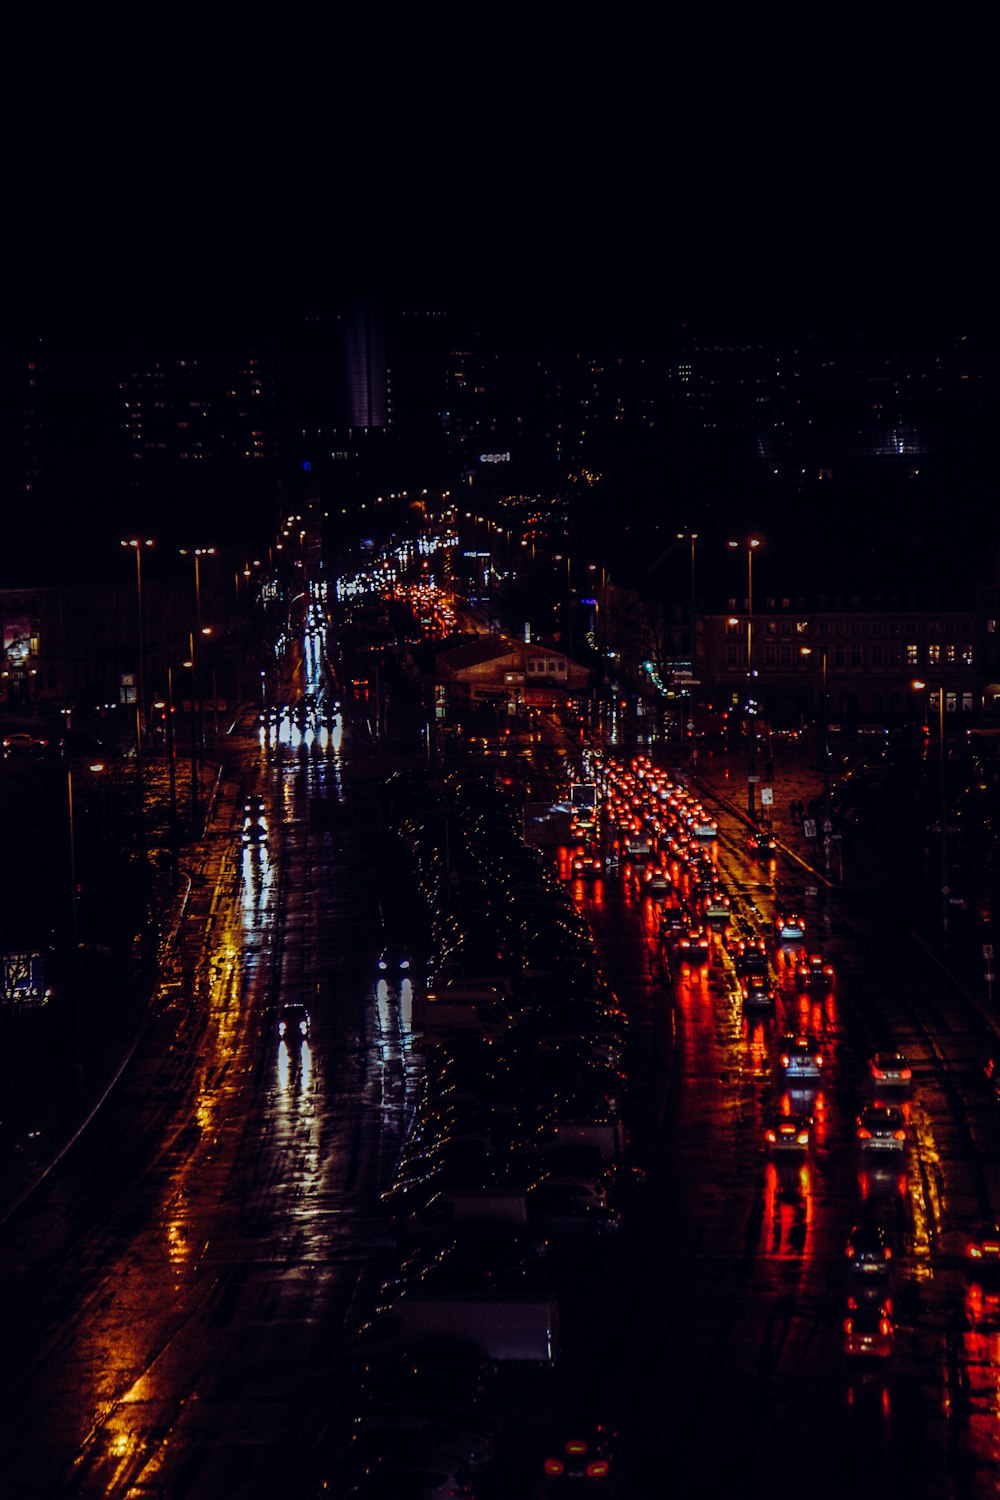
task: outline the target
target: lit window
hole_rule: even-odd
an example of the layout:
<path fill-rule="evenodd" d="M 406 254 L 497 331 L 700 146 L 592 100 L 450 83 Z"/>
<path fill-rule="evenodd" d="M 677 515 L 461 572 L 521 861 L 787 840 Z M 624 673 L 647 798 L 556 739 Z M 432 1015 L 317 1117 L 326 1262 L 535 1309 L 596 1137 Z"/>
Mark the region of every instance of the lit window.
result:
<path fill-rule="evenodd" d="M 918 645 L 915 643 L 907 643 L 906 648 L 906 659 L 907 665 L 912 666 L 918 665 Z"/>

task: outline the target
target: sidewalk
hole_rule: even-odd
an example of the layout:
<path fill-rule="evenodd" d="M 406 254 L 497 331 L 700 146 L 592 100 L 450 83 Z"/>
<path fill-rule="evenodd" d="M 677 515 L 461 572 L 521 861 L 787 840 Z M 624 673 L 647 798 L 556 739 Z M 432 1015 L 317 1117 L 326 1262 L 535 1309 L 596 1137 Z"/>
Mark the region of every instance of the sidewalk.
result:
<path fill-rule="evenodd" d="M 854 851 L 849 829 L 847 840 L 837 840 L 835 829 L 830 845 L 830 868 L 826 866 L 822 829 L 823 776 L 794 745 L 782 745 L 776 752 L 770 780 L 765 779 L 766 761 L 761 769 L 761 781 L 754 784 L 754 805 L 759 822 L 768 822 L 782 849 L 814 877 L 818 887 L 858 890 L 858 882 L 871 893 L 879 888 L 879 879 L 889 879 L 886 865 L 872 866 L 872 849 Z M 985 982 L 983 943 L 993 943 L 991 912 L 954 913 L 947 942 L 943 944 L 937 903 L 926 908 L 915 903 L 906 923 L 911 937 L 940 972 L 943 980 L 961 992 L 990 1028 L 1000 1033 L 1000 1018 L 994 1005 L 992 987 Z M 724 803 L 750 826 L 747 757 L 720 748 L 711 753 L 701 749 L 692 777 L 702 791 Z M 813 805 L 818 815 L 816 837 L 808 838 L 801 822 L 790 814 L 792 801 Z M 760 807 L 759 789 L 770 785 L 774 796 L 770 809 Z M 881 851 L 891 862 L 891 851 Z"/>
<path fill-rule="evenodd" d="M 841 884 L 844 858 L 842 844 L 835 829 L 828 846 L 824 844 L 823 823 L 824 780 L 821 771 L 811 764 L 799 745 L 782 743 L 775 749 L 772 763 L 760 756 L 751 771 L 746 753 L 699 746 L 695 767 L 684 767 L 705 792 L 725 803 L 749 825 L 753 821 L 769 827 L 783 848 L 826 883 Z M 801 804 L 808 812 L 804 819 L 792 815 L 792 803 Z M 762 794 L 770 791 L 772 801 L 762 805 Z M 759 776 L 759 781 L 750 782 L 750 774 Z M 808 815 L 810 808 L 815 815 L 811 820 Z"/>
<path fill-rule="evenodd" d="M 186 912 L 191 886 L 189 871 L 203 858 L 204 836 L 182 850 L 183 865 L 176 889 L 160 888 L 161 904 L 155 934 L 155 952 L 119 954 L 99 985 L 93 978 L 80 995 L 83 1031 L 74 1050 L 71 1019 L 57 1000 L 29 1022 L 19 1043 L 8 1037 L 9 1061 L 25 1068 L 30 1060 L 32 1078 L 44 1079 L 45 1087 L 35 1087 L 0 1123 L 0 1229 L 78 1139 L 120 1077 L 155 1018 L 157 993 L 168 975 L 172 955 Z M 220 783 L 221 767 L 213 761 L 201 769 L 206 824 L 210 824 Z"/>

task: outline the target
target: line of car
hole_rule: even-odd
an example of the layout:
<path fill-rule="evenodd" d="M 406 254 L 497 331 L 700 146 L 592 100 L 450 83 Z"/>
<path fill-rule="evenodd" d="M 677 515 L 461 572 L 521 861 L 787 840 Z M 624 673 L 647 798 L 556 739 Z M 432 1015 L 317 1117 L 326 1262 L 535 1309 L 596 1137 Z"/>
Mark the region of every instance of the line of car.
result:
<path fill-rule="evenodd" d="M 600 1416 L 556 1401 L 561 1321 L 587 1305 L 586 1285 L 599 1274 L 643 1178 L 631 1159 L 623 1112 L 628 1082 L 628 1024 L 603 978 L 592 934 L 555 868 L 524 843 L 515 806 L 493 780 L 466 772 L 435 780 L 401 773 L 386 785 L 383 803 L 424 898 L 429 929 L 428 956 L 399 969 L 400 948 L 385 946 L 385 998 L 399 999 L 406 974 L 412 990 L 412 1034 L 405 1038 L 418 1083 L 411 1128 L 383 1205 L 395 1248 L 374 1308 L 344 1348 L 357 1398 L 336 1468 L 343 1492 L 356 1497 L 438 1495 L 414 1474 L 438 1465 L 456 1497 L 475 1494 L 511 1456 L 511 1396 L 520 1382 L 544 1373 L 551 1383 L 540 1389 L 541 1419 L 526 1460 L 532 1494 L 606 1488 L 615 1464 L 615 1437 Z M 425 1377 L 415 1386 L 405 1372 L 420 1368 Z"/>
<path fill-rule="evenodd" d="M 816 999 L 833 993 L 836 970 L 824 954 L 807 945 L 807 924 L 799 910 L 780 907 L 768 934 L 740 914 L 720 875 L 710 848 L 685 838 L 686 825 L 674 815 L 663 822 L 651 813 L 651 791 L 661 806 L 674 800 L 653 768 L 634 762 L 607 777 L 619 830 L 638 836 L 637 817 L 652 846 L 647 858 L 661 860 L 670 880 L 658 926 L 664 951 L 676 977 L 708 972 L 716 954 L 731 972 L 745 1011 L 774 1011 L 779 991 L 788 985 L 796 995 Z M 843 1351 L 850 1361 L 885 1361 L 892 1353 L 894 1332 L 890 1276 L 892 1249 L 889 1227 L 867 1206 L 847 1240 L 848 1278 L 842 1322 Z M 780 1035 L 775 1056 L 776 1100 L 764 1124 L 763 1142 L 774 1162 L 800 1161 L 811 1151 L 815 1124 L 814 1109 L 826 1059 L 820 1040 L 805 1028 L 795 1028 Z M 901 1102 L 911 1086 L 912 1070 L 901 1052 L 887 1050 L 874 1053 L 868 1064 L 872 1096 L 859 1108 L 853 1132 L 861 1160 L 869 1164 L 902 1160 L 907 1147 L 907 1120 Z M 776 849 L 768 829 L 756 827 L 747 831 L 746 850 L 755 858 L 771 858 Z M 1000 1258 L 1000 1231 L 988 1225 L 979 1240 L 970 1244 L 969 1255 Z"/>

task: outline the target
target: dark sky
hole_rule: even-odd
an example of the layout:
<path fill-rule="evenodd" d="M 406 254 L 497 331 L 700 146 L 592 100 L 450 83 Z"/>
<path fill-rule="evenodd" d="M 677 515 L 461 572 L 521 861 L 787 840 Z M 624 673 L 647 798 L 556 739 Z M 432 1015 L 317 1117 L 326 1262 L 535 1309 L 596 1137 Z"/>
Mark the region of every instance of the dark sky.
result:
<path fill-rule="evenodd" d="M 516 12 L 346 19 L 327 37 L 303 13 L 215 29 L 183 9 L 145 15 L 125 36 L 102 35 L 92 24 L 8 51 L 21 73 L 7 97 L 6 294 L 0 303 L 3 324 L 73 319 L 86 339 L 146 322 L 247 322 L 372 295 L 386 301 L 481 306 L 517 335 L 521 326 L 558 340 L 646 341 L 681 322 L 751 334 L 809 325 L 946 323 L 987 316 L 993 303 L 988 98 L 976 88 L 977 37 L 939 28 L 934 37 L 847 27 L 834 35 L 725 24 L 718 16 L 652 31 L 647 15 L 573 16 L 565 28 Z"/>

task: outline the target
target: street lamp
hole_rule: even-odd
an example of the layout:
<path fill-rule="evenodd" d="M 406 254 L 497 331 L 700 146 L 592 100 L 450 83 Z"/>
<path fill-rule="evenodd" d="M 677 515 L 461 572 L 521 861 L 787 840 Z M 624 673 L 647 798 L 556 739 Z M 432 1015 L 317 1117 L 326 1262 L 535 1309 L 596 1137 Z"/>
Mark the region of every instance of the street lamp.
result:
<path fill-rule="evenodd" d="M 827 682 L 828 657 L 827 650 L 824 646 L 821 650 L 821 673 L 822 745 L 824 844 L 827 870 L 829 868 L 830 785 L 829 726 L 829 706 Z M 812 655 L 812 648 L 807 646 L 800 649 L 800 653 L 804 658 Z"/>
<path fill-rule="evenodd" d="M 136 562 L 138 677 L 138 692 L 136 702 L 136 747 L 138 776 L 141 792 L 142 778 L 142 724 L 145 711 L 144 672 L 144 655 L 141 564 L 142 549 L 154 546 L 154 540 L 134 537 L 120 541 L 122 546 L 134 549 Z"/>
<path fill-rule="evenodd" d="M 946 947 L 948 939 L 948 917 L 950 896 L 948 846 L 948 817 L 946 775 L 944 720 L 944 704 L 945 698 L 943 686 L 940 681 L 937 688 L 938 702 L 939 753 L 940 845 L 941 856 L 940 875 L 942 942 Z M 933 696 L 928 683 L 916 679 L 912 684 L 915 690 L 928 689 L 929 698 Z"/>
<path fill-rule="evenodd" d="M 748 776 L 748 796 L 747 811 L 751 817 L 755 817 L 754 796 L 756 749 L 756 710 L 752 645 L 753 595 L 753 552 L 761 545 L 760 538 L 750 537 L 743 542 L 731 540 L 727 543 L 730 549 L 738 549 L 742 546 L 746 546 L 748 578 L 746 662 L 748 681 L 747 709 L 750 735 L 750 772 Z"/>
<path fill-rule="evenodd" d="M 165 712 L 170 809 L 170 832 L 171 884 L 173 889 L 177 888 L 179 875 L 178 866 L 177 812 L 176 789 L 176 753 L 174 719 L 173 686 L 173 666 L 168 664 L 167 669 L 168 691 L 166 702 L 153 705 Z"/>
<path fill-rule="evenodd" d="M 72 766 L 67 765 L 67 799 L 71 904 L 72 979 L 73 995 L 74 1059 L 77 1088 L 82 1082 L 84 1072 L 83 1063 L 80 954 L 78 898 L 76 863 L 75 817 Z M 103 762 L 94 762 L 89 769 L 95 774 L 104 770 Z"/>
<path fill-rule="evenodd" d="M 567 655 L 572 658 L 573 648 L 573 623 L 571 577 L 571 559 L 568 553 L 564 557 L 562 553 L 553 555 L 553 561 L 558 562 L 566 561 L 566 587 L 567 591 L 566 602 L 567 606 L 566 627 Z"/>
<path fill-rule="evenodd" d="M 695 544 L 700 534 L 689 531 L 675 533 L 678 541 L 688 540 L 690 544 L 690 595 L 689 618 L 689 646 L 691 677 L 688 715 L 692 728 L 688 731 L 690 756 L 692 763 L 696 761 L 696 733 L 694 725 L 694 714 L 696 693 L 695 632 L 696 601 L 695 578 Z"/>
<path fill-rule="evenodd" d="M 192 823 L 197 827 L 199 804 L 199 789 L 195 705 L 195 667 L 194 634 L 189 631 L 189 643 L 190 657 L 181 664 L 191 670 L 192 676 L 190 711 L 191 798 Z"/>
<path fill-rule="evenodd" d="M 695 622 L 696 607 L 695 602 L 695 544 L 700 534 L 688 531 L 675 533 L 678 541 L 686 540 L 690 541 L 690 608 L 689 612 L 690 654 L 693 674 L 694 668 Z"/>
<path fill-rule="evenodd" d="M 194 560 L 194 567 L 196 606 L 196 633 L 199 637 L 208 633 L 202 625 L 202 611 L 200 581 L 200 560 L 202 556 L 214 556 L 216 551 L 215 547 L 202 547 L 190 549 L 179 548 L 181 556 L 192 556 Z M 200 658 L 194 658 L 193 679 L 193 687 L 198 705 L 198 735 L 200 751 L 204 755 L 204 722 L 200 675 Z"/>
<path fill-rule="evenodd" d="M 745 544 L 747 551 L 748 588 L 747 605 L 747 651 L 746 656 L 748 677 L 753 677 L 752 634 L 753 602 L 753 570 L 752 566 L 754 551 L 762 544 L 758 538 L 750 537 L 743 543 L 731 540 L 726 544 L 732 549 L 736 549 Z M 693 540 L 692 542 L 692 559 L 693 557 Z"/>

